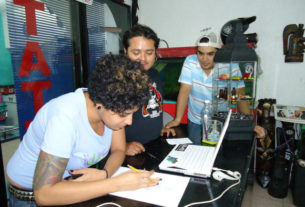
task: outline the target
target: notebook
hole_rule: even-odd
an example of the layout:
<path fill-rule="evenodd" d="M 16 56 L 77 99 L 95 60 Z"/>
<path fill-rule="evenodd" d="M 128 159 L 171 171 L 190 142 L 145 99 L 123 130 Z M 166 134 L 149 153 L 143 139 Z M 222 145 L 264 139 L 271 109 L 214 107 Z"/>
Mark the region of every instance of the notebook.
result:
<path fill-rule="evenodd" d="M 221 132 L 217 145 L 212 147 L 208 146 L 195 145 L 187 144 L 177 144 L 162 161 L 159 165 L 160 170 L 169 171 L 199 177 L 203 177 L 207 178 L 211 176 L 212 169 L 218 153 L 228 127 L 232 111 L 230 110 L 227 116 Z"/>

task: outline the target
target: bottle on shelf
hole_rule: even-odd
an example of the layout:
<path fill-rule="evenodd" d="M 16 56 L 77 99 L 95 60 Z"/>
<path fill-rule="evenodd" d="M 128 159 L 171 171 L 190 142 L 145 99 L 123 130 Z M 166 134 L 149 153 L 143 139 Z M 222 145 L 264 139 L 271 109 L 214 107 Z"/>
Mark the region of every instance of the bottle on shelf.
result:
<path fill-rule="evenodd" d="M 232 95 L 231 96 L 231 100 L 232 104 L 236 104 L 237 102 L 237 98 L 236 89 L 234 86 L 231 93 Z"/>
<path fill-rule="evenodd" d="M 223 98 L 224 96 L 224 91 L 225 90 L 221 89 L 219 91 L 219 98 Z"/>
<path fill-rule="evenodd" d="M 228 91 L 227 86 L 224 90 L 224 95 L 223 97 L 226 101 L 228 98 Z"/>

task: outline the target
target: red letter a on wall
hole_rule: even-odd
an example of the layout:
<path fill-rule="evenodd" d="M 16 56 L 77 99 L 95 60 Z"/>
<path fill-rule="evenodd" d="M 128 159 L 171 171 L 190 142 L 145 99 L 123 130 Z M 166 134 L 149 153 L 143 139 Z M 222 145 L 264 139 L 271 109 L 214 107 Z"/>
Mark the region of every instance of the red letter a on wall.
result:
<path fill-rule="evenodd" d="M 40 47 L 39 43 L 35 42 L 28 41 L 26 45 L 26 46 L 20 67 L 19 71 L 18 76 L 29 76 L 31 70 L 41 70 L 43 75 L 48 76 L 46 75 L 51 75 L 51 72 L 49 67 L 46 61 L 43 53 Z M 37 59 L 37 62 L 33 62 L 33 57 L 34 53 Z"/>

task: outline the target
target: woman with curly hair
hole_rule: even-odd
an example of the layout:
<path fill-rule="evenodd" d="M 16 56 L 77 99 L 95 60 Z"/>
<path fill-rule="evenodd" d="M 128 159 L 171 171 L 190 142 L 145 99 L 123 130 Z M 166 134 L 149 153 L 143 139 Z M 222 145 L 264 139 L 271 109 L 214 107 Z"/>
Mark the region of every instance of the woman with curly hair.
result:
<path fill-rule="evenodd" d="M 38 112 L 29 127 L 19 147 L 10 160 L 7 167 L 7 173 L 9 182 L 10 200 L 10 206 L 62 205 L 80 202 L 116 191 L 129 190 L 152 186 L 156 185 L 158 181 L 147 179 L 154 171 L 148 172 L 135 173 L 131 171 L 114 177 L 110 177 L 120 167 L 124 160 L 126 148 L 124 126 L 132 124 L 132 114 L 149 99 L 148 76 L 139 63 L 134 62 L 123 56 L 107 55 L 99 61 L 90 75 L 88 88 L 80 88 L 73 92 L 58 97 L 46 103 Z M 87 168 L 105 158 L 110 150 L 110 155 L 103 169 Z M 75 179 L 64 179 L 68 176 L 82 175 Z"/>

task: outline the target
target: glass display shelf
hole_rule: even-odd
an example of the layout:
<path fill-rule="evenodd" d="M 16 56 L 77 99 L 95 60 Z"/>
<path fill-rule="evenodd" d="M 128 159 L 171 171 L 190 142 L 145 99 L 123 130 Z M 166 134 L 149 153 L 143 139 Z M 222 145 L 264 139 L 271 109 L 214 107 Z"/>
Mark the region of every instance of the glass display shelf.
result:
<path fill-rule="evenodd" d="M 0 141 L 1 143 L 4 142 L 19 138 L 19 128 L 15 126 L 12 126 L 0 125 Z"/>

